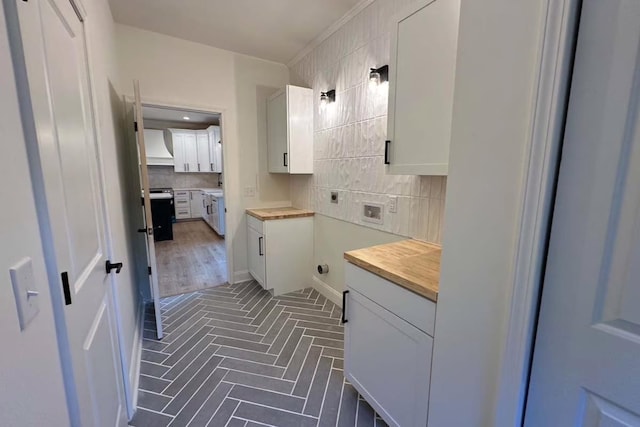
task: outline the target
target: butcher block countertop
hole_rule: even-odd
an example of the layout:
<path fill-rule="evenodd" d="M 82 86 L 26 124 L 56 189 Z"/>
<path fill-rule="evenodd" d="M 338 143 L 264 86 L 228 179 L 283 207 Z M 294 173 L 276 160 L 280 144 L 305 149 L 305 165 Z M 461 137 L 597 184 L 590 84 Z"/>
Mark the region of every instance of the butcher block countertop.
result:
<path fill-rule="evenodd" d="M 343 257 L 351 263 L 392 282 L 432 301 L 437 302 L 439 286 L 441 251 L 441 246 L 415 240 L 405 240 L 403 241 L 346 252 Z"/>
<path fill-rule="evenodd" d="M 252 216 L 262 221 L 306 217 L 314 216 L 314 212 L 307 210 L 290 207 L 282 207 L 278 208 L 246 209 L 247 214 Z"/>

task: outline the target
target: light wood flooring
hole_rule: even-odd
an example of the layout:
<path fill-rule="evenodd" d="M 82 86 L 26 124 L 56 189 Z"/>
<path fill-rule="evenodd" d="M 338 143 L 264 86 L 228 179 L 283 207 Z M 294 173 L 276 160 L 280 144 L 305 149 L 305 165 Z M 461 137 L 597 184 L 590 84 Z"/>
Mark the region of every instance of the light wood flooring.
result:
<path fill-rule="evenodd" d="M 165 297 L 195 291 L 220 285 L 226 283 L 226 258 L 225 241 L 212 230 L 203 220 L 180 222 L 173 225 L 174 240 L 156 242 L 156 250 L 160 296 Z"/>

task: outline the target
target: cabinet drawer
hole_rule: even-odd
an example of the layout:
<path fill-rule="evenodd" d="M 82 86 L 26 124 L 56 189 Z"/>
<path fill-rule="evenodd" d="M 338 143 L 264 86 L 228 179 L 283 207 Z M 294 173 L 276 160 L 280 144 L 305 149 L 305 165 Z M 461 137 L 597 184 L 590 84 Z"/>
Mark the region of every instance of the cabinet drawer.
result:
<path fill-rule="evenodd" d="M 176 213 L 176 219 L 190 219 L 191 217 L 191 213 L 190 209 L 182 208 L 177 208 L 177 206 L 175 211 Z"/>
<path fill-rule="evenodd" d="M 189 195 L 190 191 L 186 190 L 180 190 L 178 191 L 174 191 L 174 198 L 189 198 Z"/>
<path fill-rule="evenodd" d="M 355 290 L 429 335 L 434 336 L 436 306 L 434 302 L 401 287 L 346 261 L 345 276 L 347 288 Z"/>
<path fill-rule="evenodd" d="M 176 208 L 190 206 L 190 200 L 188 199 L 174 199 L 174 201 Z"/>
<path fill-rule="evenodd" d="M 247 220 L 248 226 L 261 234 L 265 233 L 264 232 L 264 222 L 259 220 L 251 215 L 247 215 Z"/>

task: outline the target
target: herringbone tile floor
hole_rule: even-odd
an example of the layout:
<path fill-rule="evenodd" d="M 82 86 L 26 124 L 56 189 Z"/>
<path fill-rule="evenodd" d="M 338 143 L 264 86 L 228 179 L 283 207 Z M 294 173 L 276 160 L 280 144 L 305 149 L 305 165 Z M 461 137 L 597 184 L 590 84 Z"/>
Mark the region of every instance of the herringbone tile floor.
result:
<path fill-rule="evenodd" d="M 162 315 L 166 334 L 162 341 L 157 341 L 150 311 L 145 326 L 138 406 L 138 412 L 130 424 L 138 427 L 153 426 L 182 426 L 245 427 L 266 425 L 282 427 L 327 426 L 370 427 L 386 425 L 343 377 L 343 328 L 340 323 L 341 309 L 311 288 L 274 298 L 254 281 L 237 285 L 227 285 L 164 299 L 162 303 Z"/>

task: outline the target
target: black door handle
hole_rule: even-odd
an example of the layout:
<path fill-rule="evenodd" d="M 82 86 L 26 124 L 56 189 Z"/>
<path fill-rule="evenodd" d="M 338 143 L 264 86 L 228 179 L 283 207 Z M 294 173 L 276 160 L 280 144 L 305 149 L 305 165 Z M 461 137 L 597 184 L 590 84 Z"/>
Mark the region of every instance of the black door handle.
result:
<path fill-rule="evenodd" d="M 284 152 L 286 153 L 283 153 L 283 163 L 284 167 L 287 167 L 288 166 L 287 161 L 288 153 Z"/>
<path fill-rule="evenodd" d="M 147 233 L 147 229 L 145 228 L 140 228 L 136 230 L 138 231 L 137 232 L 141 233 L 145 233 L 145 234 Z"/>
<path fill-rule="evenodd" d="M 116 271 L 116 275 L 120 273 L 123 266 L 123 263 L 113 263 L 112 264 L 110 260 L 107 260 L 105 264 L 105 270 L 107 274 L 110 274 L 113 269 L 117 270 Z"/>
<path fill-rule="evenodd" d="M 259 256 L 263 256 L 264 255 L 263 251 L 262 246 L 263 237 L 259 237 L 258 241 L 259 247 Z"/>
<path fill-rule="evenodd" d="M 346 319 L 346 297 L 349 292 L 349 290 L 345 290 L 344 292 L 343 290 L 342 303 L 342 316 L 341 321 L 343 324 L 348 322 L 348 319 Z"/>
<path fill-rule="evenodd" d="M 386 140 L 388 141 L 385 141 L 384 164 L 389 166 L 390 162 L 390 145 L 391 141 L 390 140 Z"/>

